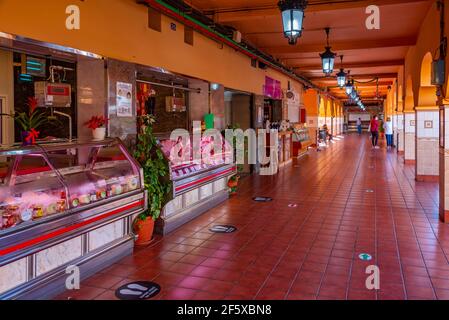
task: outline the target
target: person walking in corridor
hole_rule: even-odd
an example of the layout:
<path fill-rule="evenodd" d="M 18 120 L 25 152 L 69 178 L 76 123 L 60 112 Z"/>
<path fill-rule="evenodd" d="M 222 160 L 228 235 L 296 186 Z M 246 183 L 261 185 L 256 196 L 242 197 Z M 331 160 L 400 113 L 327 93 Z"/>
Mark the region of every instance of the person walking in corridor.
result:
<path fill-rule="evenodd" d="M 372 141 L 372 147 L 378 149 L 379 147 L 377 146 L 378 142 L 379 132 L 378 133 L 379 128 L 379 124 L 377 115 L 375 115 L 370 122 L 370 129 Z"/>
<path fill-rule="evenodd" d="M 392 122 L 390 117 L 388 117 L 386 122 L 384 123 L 384 127 L 387 143 L 387 149 L 390 149 L 393 145 L 393 133 Z"/>
<path fill-rule="evenodd" d="M 356 123 L 357 127 L 358 134 L 361 135 L 362 133 L 362 123 L 361 118 L 358 118 Z"/>

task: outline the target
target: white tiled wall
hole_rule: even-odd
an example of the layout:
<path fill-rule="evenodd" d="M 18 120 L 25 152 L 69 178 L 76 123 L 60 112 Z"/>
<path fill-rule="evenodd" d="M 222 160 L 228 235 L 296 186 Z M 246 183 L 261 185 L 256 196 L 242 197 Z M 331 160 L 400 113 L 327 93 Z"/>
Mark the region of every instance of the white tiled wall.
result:
<path fill-rule="evenodd" d="M 307 116 L 306 122 L 307 120 L 307 126 L 310 128 L 314 128 L 318 127 L 318 117 L 314 116 Z"/>
<path fill-rule="evenodd" d="M 416 120 L 415 113 L 405 113 L 404 116 L 404 156 L 405 160 L 415 160 L 415 147 L 416 139 L 415 134 L 416 130 Z M 413 121 L 414 123 L 415 125 L 413 125 Z"/>
<path fill-rule="evenodd" d="M 318 117 L 318 127 L 322 127 L 326 122 L 326 118 L 324 117 Z"/>
<path fill-rule="evenodd" d="M 404 125 L 405 133 L 415 133 L 416 131 L 416 118 L 415 113 L 406 113 L 404 116 Z M 413 124 L 414 122 L 414 126 Z"/>
<path fill-rule="evenodd" d="M 417 127 L 416 128 L 417 138 L 439 138 L 439 111 L 419 111 L 415 114 L 417 115 L 416 123 Z M 432 124 L 432 128 L 426 128 L 424 124 L 427 122 Z"/>
<path fill-rule="evenodd" d="M 439 129 L 439 114 L 438 110 L 431 110 L 427 111 L 416 111 L 416 141 L 417 145 L 416 148 L 417 152 L 416 156 L 417 164 L 417 175 L 435 176 L 439 174 L 439 149 L 438 145 Z M 426 122 L 432 126 L 426 128 Z"/>
<path fill-rule="evenodd" d="M 444 146 L 447 151 L 449 148 L 449 106 L 445 106 L 445 117 L 444 121 L 445 131 L 445 146 Z M 449 171 L 449 168 L 448 169 Z"/>
<path fill-rule="evenodd" d="M 403 130 L 404 128 L 404 115 L 402 114 L 398 114 L 397 117 L 397 126 L 398 130 Z"/>

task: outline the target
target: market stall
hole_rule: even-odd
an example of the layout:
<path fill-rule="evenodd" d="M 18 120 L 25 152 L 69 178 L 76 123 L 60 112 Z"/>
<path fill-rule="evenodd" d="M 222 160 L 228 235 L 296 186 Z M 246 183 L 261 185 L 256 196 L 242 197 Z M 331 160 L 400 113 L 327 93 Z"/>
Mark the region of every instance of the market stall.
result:
<path fill-rule="evenodd" d="M 295 157 L 300 157 L 308 153 L 308 149 L 313 143 L 310 137 L 311 137 L 309 130 L 306 125 L 302 124 L 298 124 L 293 127 L 292 141 L 293 139 L 292 156 Z"/>
<path fill-rule="evenodd" d="M 288 130 L 286 131 L 282 131 L 278 133 L 278 159 L 279 167 L 281 167 L 291 162 L 292 160 L 292 146 L 293 148 L 292 139 L 292 131 Z"/>
<path fill-rule="evenodd" d="M 74 142 L 61 142 L 4 148 L 0 149 L 0 299 L 39 298 L 51 297 L 65 289 L 66 271 L 67 266 L 75 266 L 79 268 L 81 278 L 84 279 L 126 255 L 131 254 L 133 249 L 132 218 L 146 208 L 146 194 L 144 190 L 141 169 L 118 139 L 107 139 L 102 141 Z"/>
<path fill-rule="evenodd" d="M 161 139 L 161 147 L 165 155 L 170 162 L 170 178 L 173 183 L 173 199 L 164 208 L 161 217 L 157 226 L 157 231 L 163 234 L 168 233 L 227 199 L 229 195 L 227 183 L 229 178 L 237 173 L 236 166 L 230 159 L 233 151 L 228 142 L 224 139 L 216 143 L 220 144 L 219 152 L 215 151 L 219 148 L 214 148 L 214 143 L 213 138 L 204 136 L 201 139 L 200 153 L 201 157 L 194 159 L 193 153 L 193 138 L 174 141 L 169 139 Z M 178 161 L 174 158 L 183 159 L 183 161 Z"/>

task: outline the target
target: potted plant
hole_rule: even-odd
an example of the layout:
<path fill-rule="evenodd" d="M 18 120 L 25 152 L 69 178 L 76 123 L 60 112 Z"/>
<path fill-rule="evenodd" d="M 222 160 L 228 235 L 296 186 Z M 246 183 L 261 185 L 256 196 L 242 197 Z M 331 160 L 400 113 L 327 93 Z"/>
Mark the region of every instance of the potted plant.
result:
<path fill-rule="evenodd" d="M 154 231 L 154 222 L 160 215 L 162 209 L 168 199 L 171 188 L 171 183 L 168 178 L 169 172 L 169 165 L 158 145 L 155 137 L 153 133 L 153 125 L 156 118 L 152 115 L 144 115 L 139 117 L 141 125 L 137 138 L 136 150 L 133 155 L 143 168 L 144 186 L 148 193 L 148 202 L 149 208 L 144 212 L 137 216 L 134 222 L 133 227 L 134 232 L 137 236 L 136 245 L 144 245 L 150 242 Z"/>
<path fill-rule="evenodd" d="M 104 116 L 92 116 L 90 120 L 85 123 L 85 126 L 91 129 L 92 129 L 92 135 L 94 140 L 104 140 L 106 135 L 106 129 L 105 124 L 106 126 L 107 119 L 104 118 Z"/>
<path fill-rule="evenodd" d="M 229 178 L 228 182 L 228 186 L 230 195 L 234 195 L 237 194 L 237 188 L 239 180 L 244 170 L 244 164 L 238 164 L 236 165 L 237 169 L 237 174 Z M 234 135 L 232 138 L 232 143 L 234 158 L 235 160 L 237 157 L 237 137 Z M 244 136 L 244 155 L 246 156 L 248 153 L 248 137 Z M 226 129 L 230 129 L 235 130 L 240 129 L 240 125 L 238 124 L 234 124 L 236 125 L 228 125 Z M 225 135 L 225 131 L 223 131 L 221 135 Z M 230 140 L 229 143 L 231 143 Z"/>
<path fill-rule="evenodd" d="M 22 129 L 21 134 L 22 144 L 23 146 L 35 144 L 36 140 L 41 132 L 38 131 L 39 127 L 48 121 L 48 119 L 44 112 L 43 112 L 37 108 L 38 103 L 36 97 L 29 97 L 28 100 L 27 105 L 29 109 L 28 112 L 17 112 L 14 114 L 0 114 L 3 115 L 12 117 L 21 128 Z"/>
<path fill-rule="evenodd" d="M 228 181 L 228 186 L 230 190 L 230 194 L 233 195 L 235 195 L 237 192 L 238 180 L 239 182 L 240 177 L 239 175 L 235 175 L 231 177 L 230 177 Z"/>

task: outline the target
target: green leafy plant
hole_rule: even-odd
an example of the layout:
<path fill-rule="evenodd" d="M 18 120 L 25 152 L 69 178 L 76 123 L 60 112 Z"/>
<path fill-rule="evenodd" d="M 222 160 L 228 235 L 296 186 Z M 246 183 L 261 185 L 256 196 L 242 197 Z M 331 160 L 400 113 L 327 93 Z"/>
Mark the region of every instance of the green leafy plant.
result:
<path fill-rule="evenodd" d="M 38 138 L 39 132 L 37 129 L 44 124 L 48 122 L 48 118 L 45 112 L 42 111 L 37 108 L 38 103 L 36 97 L 28 97 L 27 105 L 29 110 L 26 112 L 17 112 L 13 114 L 0 114 L 2 116 L 8 116 L 14 118 L 15 122 L 21 127 L 22 131 L 26 134 L 24 137 L 26 141 L 34 143 L 37 138 Z"/>
<path fill-rule="evenodd" d="M 155 122 L 155 117 L 152 115 L 144 115 L 139 117 L 139 122 L 141 125 L 137 138 L 136 150 L 134 152 L 134 156 L 143 168 L 144 182 L 145 187 L 148 192 L 148 196 L 149 208 L 138 216 L 138 219 L 144 220 L 150 217 L 155 221 L 160 215 L 162 208 L 168 200 L 172 185 L 169 179 L 169 165 L 168 161 L 164 156 L 158 145 L 155 137 L 153 133 L 153 125 Z"/>
<path fill-rule="evenodd" d="M 29 108 L 29 113 L 25 112 L 17 113 L 14 117 L 15 121 L 19 124 L 24 131 L 30 131 L 33 129 L 38 129 L 42 125 L 47 122 L 47 118 L 45 113 L 37 109 L 37 100 L 33 97 L 29 97 L 27 104 Z"/>

